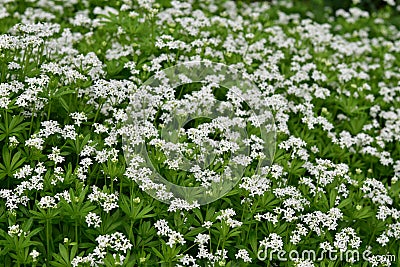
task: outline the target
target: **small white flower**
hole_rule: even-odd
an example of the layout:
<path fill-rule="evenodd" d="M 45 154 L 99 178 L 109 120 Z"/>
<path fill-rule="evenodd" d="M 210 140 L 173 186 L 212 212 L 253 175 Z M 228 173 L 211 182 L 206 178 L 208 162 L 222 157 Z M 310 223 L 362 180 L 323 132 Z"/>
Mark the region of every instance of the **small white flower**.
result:
<path fill-rule="evenodd" d="M 45 209 L 50 208 L 54 208 L 58 205 L 57 204 L 54 197 L 48 196 L 43 196 L 38 204 L 39 208 Z"/>
<path fill-rule="evenodd" d="M 77 126 L 80 126 L 82 122 L 87 121 L 87 117 L 85 113 L 81 112 L 75 112 L 69 115 L 75 120 L 74 121 Z"/>
<path fill-rule="evenodd" d="M 245 262 L 252 262 L 252 260 L 249 255 L 248 251 L 244 249 L 240 249 L 235 255 L 236 259 L 241 259 Z"/>
<path fill-rule="evenodd" d="M 85 218 L 89 228 L 92 224 L 94 228 L 99 228 L 102 221 L 100 217 L 96 214 L 92 212 L 89 212 L 86 216 Z"/>
<path fill-rule="evenodd" d="M 37 262 L 37 257 L 41 254 L 39 252 L 34 249 L 30 252 L 29 256 L 30 255 L 35 263 L 36 260 Z"/>

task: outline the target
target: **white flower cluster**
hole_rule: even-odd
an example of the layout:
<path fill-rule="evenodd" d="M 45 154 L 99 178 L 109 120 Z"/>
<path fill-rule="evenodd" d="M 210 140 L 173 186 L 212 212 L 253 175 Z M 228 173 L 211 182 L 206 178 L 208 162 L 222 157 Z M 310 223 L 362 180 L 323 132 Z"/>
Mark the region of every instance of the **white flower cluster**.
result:
<path fill-rule="evenodd" d="M 90 227 L 92 224 L 94 228 L 96 228 L 100 227 L 101 221 L 102 223 L 101 217 L 96 214 L 97 213 L 89 212 L 86 216 L 85 218 L 86 222 L 89 227 Z"/>
<path fill-rule="evenodd" d="M 304 236 L 306 236 L 308 233 L 309 232 L 307 228 L 300 223 L 298 223 L 295 230 L 293 230 L 291 235 L 290 240 L 291 243 L 296 245 L 297 244 L 301 241 L 301 237 Z"/>
<path fill-rule="evenodd" d="M 96 202 L 99 203 L 103 210 L 108 213 L 113 209 L 118 208 L 118 192 L 112 193 L 110 194 L 100 191 L 98 187 L 96 186 L 92 186 L 93 193 L 92 191 L 92 193 L 88 195 L 88 199 L 92 202 Z"/>
<path fill-rule="evenodd" d="M 87 117 L 85 113 L 81 112 L 75 112 L 71 114 L 72 120 L 73 118 L 75 123 L 78 127 L 80 126 L 82 122 L 87 121 Z"/>
<path fill-rule="evenodd" d="M 207 266 L 215 266 L 216 262 L 221 263 L 226 259 L 227 259 L 227 251 L 225 250 L 219 250 L 218 248 L 214 254 L 210 252 L 208 247 L 208 243 L 210 240 L 210 235 L 208 234 L 203 234 L 199 233 L 195 238 L 194 243 L 198 245 L 198 252 L 196 258 L 190 255 L 182 255 L 182 256 L 179 261 L 185 266 L 188 265 L 193 264 L 190 266 L 199 266 L 196 262 L 196 260 L 205 259 L 207 260 L 206 265 Z M 241 255 L 245 255 L 243 252 Z M 206 223 L 204 223 L 208 225 L 210 224 Z M 209 226 L 204 226 L 207 227 Z"/>
<path fill-rule="evenodd" d="M 65 201 L 71 203 L 71 195 L 64 187 L 71 185 L 91 184 L 93 176 L 108 176 L 106 168 L 124 171 L 120 160 L 124 151 L 131 155 L 124 173 L 126 177 L 138 183 L 141 190 L 150 191 L 160 199 L 170 203 L 169 212 L 183 211 L 188 217 L 202 203 L 183 200 L 167 190 L 168 186 L 155 182 L 155 170 L 145 165 L 146 159 L 131 146 L 146 144 L 156 149 L 164 168 L 173 173 L 185 168 L 191 183 L 207 188 L 206 196 L 213 195 L 212 186 L 235 178 L 236 172 L 224 165 L 228 161 L 244 169 L 257 160 L 269 159 L 264 148 L 271 144 L 253 134 L 244 138 L 240 135 L 248 125 L 256 127 L 271 118 L 275 120 L 279 150 L 272 166 L 261 168 L 260 172 L 246 174 L 237 187 L 245 196 L 230 195 L 244 206 L 225 209 L 201 226 L 208 234 L 198 234 L 194 241 L 199 247 L 198 253 L 180 255 L 179 264 L 196 266 L 206 260 L 212 265 L 223 265 L 233 254 L 239 261 L 250 262 L 249 250 L 240 247 L 211 250 L 211 239 L 219 233 L 210 227 L 226 223 L 232 232 L 242 230 L 248 225 L 247 217 L 254 218 L 259 225 L 281 227 L 283 223 L 291 224 L 290 244 L 301 246 L 309 234 L 320 239 L 328 233 L 335 237 L 332 242 L 319 242 L 321 249 L 346 251 L 360 248 L 361 239 L 372 236 L 367 229 L 353 227 L 344 214 L 353 210 L 351 198 L 359 197 L 355 213 L 363 213 L 368 207 L 370 218 L 386 226 L 372 239 L 374 249 L 392 249 L 398 246 L 400 238 L 400 212 L 397 207 L 400 172 L 398 145 L 400 138 L 400 72 L 398 67 L 400 48 L 400 30 L 391 21 L 389 8 L 373 14 L 356 7 L 334 11 L 326 8 L 323 18 L 327 23 L 317 22 L 311 12 L 293 13 L 294 1 L 244 1 L 239 5 L 234 1 L 172 1 L 163 7 L 153 0 L 117 1 L 98 8 L 87 1 L 30 1 L 29 6 L 15 9 L 15 0 L 0 0 L 0 20 L 5 21 L 0 40 L 1 61 L 0 108 L 14 113 L 2 113 L 1 120 L 12 125 L 22 116 L 33 124 L 15 135 L 10 127 L 4 141 L 4 151 L 9 150 L 11 159 L 24 159 L 12 173 L 3 173 L 0 196 L 8 211 L 19 216 L 24 208 L 56 209 Z M 161 72 L 165 67 L 189 61 L 203 61 L 208 69 L 214 61 L 231 65 L 233 73 L 225 73 L 228 78 L 240 73 L 260 88 L 246 87 L 246 91 L 239 89 L 239 79 L 230 79 L 225 101 L 216 109 L 221 116 L 192 129 L 180 128 L 174 140 L 169 130 L 194 115 L 213 113 L 217 102 L 216 92 L 223 92 L 224 75 L 215 75 L 217 68 L 208 74 L 198 90 L 178 96 L 173 83 L 190 83 L 195 80 L 192 72 L 178 74 L 175 81 Z M 74 258 L 72 265 L 102 265 L 107 253 L 112 250 L 118 253 L 112 256 L 117 264 L 123 265 L 130 242 L 120 233 L 97 237 L 97 246 L 91 254 Z M 119 194 L 126 193 L 123 182 L 120 193 L 94 187 L 87 198 L 109 213 L 117 209 Z M 158 220 L 156 225 L 159 235 L 168 237 L 167 245 L 185 251 L 188 245 L 183 235 L 171 229 L 166 220 Z M 259 244 L 273 250 L 283 249 L 283 236 L 270 232 Z M 100 215 L 90 211 L 85 218 L 87 226 L 97 228 L 102 224 Z M 367 260 L 374 266 L 391 264 L 383 255 L 373 255 Z M 248 207 L 255 208 L 254 216 L 243 216 L 243 220 L 235 220 L 234 216 Z M 153 73 L 159 83 L 154 87 L 139 86 Z M 7 230 L 10 237 L 25 234 L 16 223 Z M 311 261 L 297 260 L 294 266 L 315 266 Z M 29 249 L 32 260 L 41 261 L 38 251 Z M 225 170 L 201 168 L 211 162 Z M 127 136 L 130 144 L 120 144 L 122 136 Z M 265 199 L 272 200 L 267 203 L 269 212 L 263 211 Z M 396 6 L 395 0 L 384 0 L 388 5 Z M 37 205 L 32 205 L 33 196 L 38 196 Z M 112 183 L 122 183 L 118 175 Z M 252 110 L 242 107 L 244 101 Z M 249 148 L 249 153 L 243 153 L 243 147 Z M 323 210 L 319 204 L 330 204 Z M 55 23 L 64 15 L 62 24 Z M 209 157 L 210 149 L 216 157 Z M 353 0 L 354 7 L 361 1 Z"/>
<path fill-rule="evenodd" d="M 369 13 L 366 11 L 364 11 L 356 7 L 354 7 L 349 9 L 349 12 L 344 11 L 346 10 L 341 9 L 337 10 L 336 13 L 337 16 L 341 16 L 345 18 L 348 23 L 353 23 L 357 22 L 360 18 L 367 18 L 369 17 Z"/>
<path fill-rule="evenodd" d="M 252 262 L 252 260 L 249 255 L 248 251 L 245 249 L 239 249 L 237 253 L 235 255 L 236 259 L 241 259 L 245 262 Z"/>
<path fill-rule="evenodd" d="M 28 254 L 32 257 L 33 261 L 33 262 L 37 261 L 38 256 L 39 258 L 40 253 L 35 249 L 34 249 Z"/>
<path fill-rule="evenodd" d="M 192 256 L 186 254 L 179 258 L 179 262 L 183 264 L 176 264 L 175 266 L 179 267 L 183 266 L 187 266 L 198 267 L 200 266 L 196 263 L 196 259 Z"/>
<path fill-rule="evenodd" d="M 98 266 L 104 264 L 104 260 L 109 252 L 114 251 L 118 253 L 113 255 L 116 265 L 122 266 L 124 261 L 126 257 L 127 251 L 131 249 L 132 245 L 128 239 L 120 232 L 116 232 L 112 234 L 101 235 L 96 238 L 97 245 L 93 252 L 86 256 L 76 256 L 71 262 L 72 266 L 76 267 L 82 264 L 84 265 L 88 263 L 91 266 Z"/>
<path fill-rule="evenodd" d="M 236 215 L 236 213 L 233 209 L 229 208 L 230 209 L 221 210 L 221 215 L 217 215 L 216 219 L 226 223 L 229 227 L 233 228 L 242 226 L 243 223 L 232 218 L 232 217 Z"/>
<path fill-rule="evenodd" d="M 294 266 L 297 267 L 315 267 L 315 264 L 311 261 L 313 260 L 307 259 L 303 259 L 299 258 L 295 260 Z"/>
<path fill-rule="evenodd" d="M 18 224 L 14 224 L 16 225 L 9 226 L 8 229 L 8 235 L 12 236 L 10 237 L 16 236 L 20 237 L 22 235 L 26 236 L 29 233 L 24 232 L 20 227 Z"/>
<path fill-rule="evenodd" d="M 335 237 L 334 246 L 339 249 L 340 252 L 345 252 L 349 249 L 347 248 L 350 247 L 353 249 L 357 249 L 360 247 L 361 243 L 361 239 L 357 235 L 354 229 L 350 227 L 348 227 L 343 229 L 339 232 L 335 234 Z"/>
<path fill-rule="evenodd" d="M 270 233 L 267 238 L 265 236 L 263 240 L 259 242 L 260 246 L 260 247 L 264 247 L 267 251 L 267 249 L 271 249 L 273 251 L 280 251 L 283 247 L 283 242 L 282 237 L 275 233 Z"/>
<path fill-rule="evenodd" d="M 254 175 L 251 177 L 243 177 L 242 180 L 241 184 L 238 186 L 248 191 L 250 196 L 253 197 L 256 195 L 264 195 L 267 190 L 270 189 L 270 185 L 271 183 L 269 179 L 264 177 L 262 177 L 259 175 Z"/>
<path fill-rule="evenodd" d="M 165 167 L 172 170 L 185 170 L 189 171 L 195 182 L 204 188 L 209 190 L 205 192 L 212 198 L 215 193 L 215 187 L 224 179 L 225 183 L 233 183 L 241 177 L 237 175 L 255 160 L 271 159 L 265 152 L 265 140 L 253 134 L 247 136 L 245 128 L 247 124 L 272 130 L 272 114 L 269 110 L 268 101 L 258 101 L 265 96 L 253 86 L 250 81 L 241 81 L 241 75 L 235 70 L 207 61 L 202 62 L 193 62 L 179 66 L 181 72 L 178 76 L 179 82 L 189 82 L 200 79 L 197 73 L 206 68 L 205 74 L 201 77 L 203 81 L 199 90 L 184 94 L 179 97 L 175 96 L 174 91 L 177 81 L 171 78 L 165 72 L 157 72 L 151 80 L 148 85 L 140 87 L 132 95 L 127 128 L 131 128 L 130 132 L 125 130 L 127 147 L 123 148 L 128 154 L 129 161 L 138 156 L 131 152 L 149 144 L 163 154 L 157 158 Z M 175 188 L 173 195 L 163 192 L 166 182 L 162 182 L 158 185 L 147 176 L 137 175 L 138 171 L 148 173 L 151 168 L 147 165 L 141 166 L 135 163 L 134 170 L 136 175 L 130 174 L 141 187 L 153 190 L 156 196 L 161 196 L 171 202 L 180 195 L 174 192 L 180 190 Z M 186 129 L 182 127 L 186 121 L 201 116 L 212 116 L 211 122 L 203 122 L 195 128 Z M 214 91 L 224 85 L 229 86 L 226 96 L 229 101 L 218 101 Z M 242 107 L 245 100 L 254 110 L 247 110 Z M 223 170 L 215 171 L 210 168 L 219 163 Z M 157 126 L 153 122 L 158 113 L 161 124 Z M 252 185 L 253 189 L 258 185 L 264 185 L 266 181 L 262 178 L 256 185 Z M 251 194 L 261 195 L 265 192 L 265 188 Z M 186 160 L 182 155 L 189 156 L 193 161 Z M 230 85 L 233 80 L 240 81 L 233 86 Z M 177 138 L 186 140 L 181 143 L 177 143 Z M 161 139 L 157 131 L 158 126 L 161 130 Z M 222 74 L 213 74 L 223 68 Z M 249 185 L 244 187 L 250 187 L 252 182 L 249 177 Z M 149 160 L 141 159 L 142 163 Z M 246 92 L 243 88 L 250 89 Z"/>
<path fill-rule="evenodd" d="M 54 197 L 50 196 L 43 196 L 38 203 L 38 207 L 42 209 L 55 208 L 57 206 L 56 199 Z"/>
<path fill-rule="evenodd" d="M 19 203 L 25 206 L 29 203 L 28 202 L 29 198 L 24 193 L 34 190 L 39 191 L 43 189 L 43 183 L 44 175 L 47 170 L 44 166 L 42 162 L 39 162 L 33 170 L 30 166 L 26 165 L 19 170 L 15 174 L 17 179 L 23 180 L 20 184 L 16 185 L 14 189 L 0 189 L 0 198 L 4 198 L 6 203 L 7 208 L 12 211 L 18 208 Z"/>
<path fill-rule="evenodd" d="M 387 205 L 385 204 L 391 205 L 393 201 L 391 197 L 388 194 L 387 190 L 382 182 L 377 180 L 373 178 L 369 178 L 364 181 L 361 191 L 365 194 L 364 196 L 365 198 L 369 198 L 375 203 L 377 203 L 381 205 Z"/>
<path fill-rule="evenodd" d="M 324 234 L 323 233 L 323 228 L 327 228 L 327 230 L 336 230 L 336 229 L 338 225 L 338 221 L 342 219 L 343 217 L 343 213 L 337 208 L 331 208 L 326 214 L 320 211 L 317 211 L 303 215 L 301 216 L 301 220 L 313 231 L 318 235 Z"/>
<path fill-rule="evenodd" d="M 48 154 L 48 158 L 53 161 L 56 165 L 59 163 L 61 163 L 66 159 L 60 155 L 60 149 L 56 147 L 53 147 L 52 149 L 52 153 Z"/>
<path fill-rule="evenodd" d="M 174 212 L 178 210 L 184 210 L 188 211 L 200 207 L 199 203 L 196 201 L 195 201 L 192 203 L 191 204 L 184 200 L 184 199 L 180 199 L 176 198 L 172 200 L 167 211 Z"/>
<path fill-rule="evenodd" d="M 168 226 L 168 222 L 163 219 L 156 221 L 155 225 L 154 225 L 157 230 L 157 235 L 163 236 L 167 236 L 169 239 L 167 243 L 166 244 L 172 248 L 174 245 L 179 244 L 185 244 L 186 242 L 186 240 L 184 240 L 183 235 L 173 230 Z"/>
<path fill-rule="evenodd" d="M 393 263 L 390 259 L 390 256 L 388 255 L 373 255 L 369 257 L 368 256 L 367 260 L 373 267 L 380 266 L 392 266 L 392 262 Z"/>
<path fill-rule="evenodd" d="M 262 214 L 257 213 L 254 217 L 257 221 L 261 221 L 264 220 L 271 223 L 275 225 L 276 224 L 278 223 L 278 216 L 273 214 L 269 212 Z"/>
<path fill-rule="evenodd" d="M 305 142 L 299 138 L 293 137 L 295 136 L 290 136 L 288 140 L 280 142 L 279 144 L 279 148 L 284 149 L 287 151 L 290 149 L 292 150 L 291 155 L 292 160 L 293 158 L 298 157 L 303 160 L 307 160 L 309 156 L 307 151 L 304 147 L 306 146 L 306 142 Z"/>
<path fill-rule="evenodd" d="M 289 222 L 291 222 L 297 219 L 296 212 L 300 212 L 304 210 L 304 208 L 310 204 L 306 197 L 305 199 L 299 189 L 293 186 L 288 186 L 283 188 L 275 188 L 272 193 L 278 198 L 283 199 L 283 207 L 275 207 L 273 211 L 277 214 L 283 214 L 283 218 Z"/>
<path fill-rule="evenodd" d="M 309 162 L 307 162 L 303 165 L 312 176 L 315 177 L 316 183 L 319 187 L 320 186 L 324 187 L 332 183 L 335 179 L 341 178 L 346 181 L 351 181 L 349 175 L 348 177 L 349 167 L 345 164 L 341 163 L 337 164 L 332 163 L 330 160 L 317 158 L 316 160 L 316 165 Z"/>
<path fill-rule="evenodd" d="M 400 222 L 394 222 L 396 223 L 388 224 L 386 225 L 387 229 L 376 239 L 377 242 L 383 246 L 386 246 L 387 244 L 390 240 L 389 238 L 392 238 L 396 240 L 400 240 Z"/>

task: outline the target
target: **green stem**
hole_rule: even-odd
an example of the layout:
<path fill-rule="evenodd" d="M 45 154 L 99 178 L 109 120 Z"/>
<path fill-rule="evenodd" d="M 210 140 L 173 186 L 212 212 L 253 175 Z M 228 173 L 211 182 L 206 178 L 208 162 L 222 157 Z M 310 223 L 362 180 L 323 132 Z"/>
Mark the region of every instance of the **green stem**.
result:
<path fill-rule="evenodd" d="M 25 61 L 26 55 L 27 54 L 26 51 L 26 49 L 23 54 L 23 56 L 21 62 L 21 68 L 19 72 L 20 75 L 19 78 L 21 82 L 24 77 L 24 71 L 25 67 L 23 65 Z"/>
<path fill-rule="evenodd" d="M 76 221 L 75 224 L 75 238 L 77 245 L 79 244 L 78 233 L 78 221 Z"/>
<path fill-rule="evenodd" d="M 98 117 L 101 109 L 102 108 L 105 101 L 102 101 L 99 106 L 96 112 L 93 124 L 96 123 Z"/>
<path fill-rule="evenodd" d="M 114 177 L 110 176 L 111 182 L 111 192 L 115 191 L 113 189 L 113 185 Z"/>
<path fill-rule="evenodd" d="M 31 121 L 30 123 L 29 136 L 31 136 L 32 132 L 33 123 L 34 119 L 34 114 L 36 110 L 35 111 L 35 107 L 32 112 Z"/>
<path fill-rule="evenodd" d="M 119 188 L 119 195 L 121 195 L 122 191 L 122 178 L 120 179 Z"/>
<path fill-rule="evenodd" d="M 8 112 L 9 111 L 5 110 L 5 114 L 4 118 L 5 120 L 5 124 L 6 134 L 8 138 L 9 136 L 9 127 L 8 116 Z"/>
<path fill-rule="evenodd" d="M 51 106 L 51 98 L 49 98 L 49 104 L 48 108 L 47 119 L 50 120 Z"/>
<path fill-rule="evenodd" d="M 25 56 L 28 55 L 32 54 L 32 50 L 34 50 L 30 47 L 29 47 L 25 50 L 24 57 L 24 63 L 22 75 L 22 78 L 25 78 L 26 76 L 27 71 L 29 62 L 30 56 Z M 29 54 L 28 52 L 29 50 Z"/>
<path fill-rule="evenodd" d="M 130 226 L 129 233 L 130 237 L 129 235 L 130 240 L 133 240 L 133 224 L 134 224 L 132 219 L 129 221 L 131 221 Z"/>
<path fill-rule="evenodd" d="M 8 58 L 8 51 L 6 51 L 5 54 L 5 61 L 6 62 L 2 63 L 1 77 L 1 82 L 5 82 L 6 81 L 7 67 L 6 63 Z"/>
<path fill-rule="evenodd" d="M 46 222 L 46 237 L 47 253 L 47 263 L 49 263 L 51 259 L 51 255 L 50 242 L 50 219 L 47 219 Z"/>

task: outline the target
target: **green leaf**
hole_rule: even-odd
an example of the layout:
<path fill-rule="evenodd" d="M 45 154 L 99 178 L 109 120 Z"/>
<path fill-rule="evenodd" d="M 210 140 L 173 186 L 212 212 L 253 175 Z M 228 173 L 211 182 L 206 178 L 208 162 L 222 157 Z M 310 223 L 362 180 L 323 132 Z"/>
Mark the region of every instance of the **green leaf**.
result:
<path fill-rule="evenodd" d="M 70 108 L 68 104 L 66 102 L 61 96 L 59 99 L 58 97 L 58 100 L 63 108 L 64 108 L 67 113 L 70 113 Z"/>
<path fill-rule="evenodd" d="M 352 199 L 348 198 L 346 199 L 345 199 L 339 203 L 340 204 L 336 207 L 340 209 L 341 209 L 352 203 Z"/>
<path fill-rule="evenodd" d="M 163 259 L 164 259 L 163 253 L 162 255 L 161 252 L 156 249 L 157 248 L 152 247 L 151 248 L 158 258 Z"/>
<path fill-rule="evenodd" d="M 333 188 L 330 192 L 329 200 L 330 208 L 333 208 L 334 206 L 337 194 L 337 191 L 334 189 Z"/>

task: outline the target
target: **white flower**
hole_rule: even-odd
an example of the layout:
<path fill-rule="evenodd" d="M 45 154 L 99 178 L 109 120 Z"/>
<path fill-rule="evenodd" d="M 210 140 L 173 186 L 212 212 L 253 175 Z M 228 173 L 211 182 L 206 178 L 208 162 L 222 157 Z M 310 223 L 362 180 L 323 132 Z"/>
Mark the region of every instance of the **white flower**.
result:
<path fill-rule="evenodd" d="M 283 248 L 283 244 L 282 237 L 275 233 L 270 233 L 268 237 L 265 237 L 262 241 L 258 242 L 260 243 L 260 246 L 264 246 L 266 250 L 267 249 L 271 249 L 274 251 L 278 251 L 282 249 Z"/>
<path fill-rule="evenodd" d="M 38 150 L 42 150 L 43 148 L 44 140 L 42 138 L 38 137 L 36 136 L 38 135 L 33 134 L 29 139 L 25 141 L 25 145 L 28 146 L 34 147 L 38 149 Z"/>
<path fill-rule="evenodd" d="M 236 215 L 236 212 L 232 209 L 229 208 L 221 211 L 221 215 L 218 215 L 216 219 L 219 220 L 224 221 L 227 225 L 231 227 L 231 228 L 240 227 L 243 223 L 234 219 L 230 218 L 235 215 Z"/>
<path fill-rule="evenodd" d="M 89 228 L 92 224 L 94 228 L 100 227 L 100 225 L 102 221 L 100 217 L 96 214 L 92 212 L 89 212 L 86 216 L 85 218 Z"/>
<path fill-rule="evenodd" d="M 251 177 L 243 177 L 242 179 L 242 183 L 238 186 L 250 192 L 249 196 L 253 197 L 256 195 L 263 195 L 270 187 L 271 181 L 268 179 L 259 175 L 254 175 Z"/>
<path fill-rule="evenodd" d="M 386 234 L 385 235 L 384 233 L 380 235 L 376 240 L 380 245 L 385 246 L 386 246 L 386 244 L 390 241 Z"/>
<path fill-rule="evenodd" d="M 48 158 L 53 161 L 54 161 L 55 164 L 62 163 L 65 159 L 60 154 L 60 149 L 56 147 L 53 147 L 52 149 L 52 153 L 50 154 L 48 154 Z"/>
<path fill-rule="evenodd" d="M 201 226 L 206 228 L 209 229 L 212 225 L 213 223 L 210 221 L 204 221 L 203 225 Z"/>
<path fill-rule="evenodd" d="M 295 261 L 295 265 L 293 266 L 298 267 L 313 267 L 316 265 L 311 261 L 313 260 L 307 259 L 296 259 Z"/>
<path fill-rule="evenodd" d="M 243 249 L 239 249 L 237 253 L 235 255 L 236 259 L 241 259 L 245 262 L 252 262 L 252 260 L 249 256 L 249 254 L 247 250 Z"/>
<path fill-rule="evenodd" d="M 85 113 L 81 112 L 73 112 L 75 113 L 71 113 L 70 115 L 74 121 L 77 126 L 80 126 L 82 122 L 87 121 L 87 117 Z"/>
<path fill-rule="evenodd" d="M 382 0 L 385 2 L 389 5 L 391 6 L 395 6 L 396 4 L 397 3 L 393 0 Z"/>
<path fill-rule="evenodd" d="M 50 208 L 54 208 L 58 205 L 57 204 L 54 197 L 49 196 L 45 196 L 43 197 L 42 197 L 38 204 L 39 208 L 45 209 Z"/>
<path fill-rule="evenodd" d="M 170 246 L 171 248 L 176 244 L 185 244 L 186 242 L 183 237 L 183 235 L 173 230 L 168 226 L 168 222 L 163 219 L 161 219 L 156 222 L 154 226 L 158 231 L 157 230 L 157 235 L 166 236 L 170 239 L 168 241 L 166 244 Z"/>
<path fill-rule="evenodd" d="M 348 246 L 349 246 L 354 249 L 358 249 L 360 247 L 361 243 L 361 239 L 356 234 L 355 230 L 350 227 L 348 227 L 343 229 L 338 233 L 335 236 L 334 246 L 340 250 L 340 252 L 345 252 L 348 250 Z"/>
<path fill-rule="evenodd" d="M 37 262 L 37 257 L 41 254 L 39 252 L 34 249 L 30 252 L 29 256 L 30 255 L 35 263 L 36 260 Z"/>
<path fill-rule="evenodd" d="M 112 209 L 118 208 L 118 192 L 108 194 L 103 192 L 99 190 L 97 186 L 92 186 L 93 191 L 92 193 L 88 195 L 88 197 L 91 202 L 98 202 L 105 212 L 109 213 Z"/>
<path fill-rule="evenodd" d="M 194 241 L 194 242 L 199 244 L 202 245 L 207 243 L 208 241 L 209 239 L 210 241 L 210 236 L 207 234 L 203 234 L 199 233 L 196 237 Z"/>
<path fill-rule="evenodd" d="M 11 237 L 16 236 L 21 236 L 21 234 L 26 235 L 26 233 L 22 230 L 18 224 L 13 225 L 8 227 L 9 228 L 8 233 Z"/>
<path fill-rule="evenodd" d="M 364 197 L 366 198 L 370 198 L 374 203 L 378 203 L 382 205 L 388 204 L 391 205 L 393 201 L 391 197 L 388 194 L 387 190 L 382 182 L 377 180 L 373 178 L 369 178 L 364 181 L 361 191 L 365 194 Z"/>

